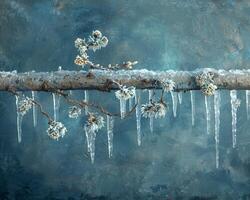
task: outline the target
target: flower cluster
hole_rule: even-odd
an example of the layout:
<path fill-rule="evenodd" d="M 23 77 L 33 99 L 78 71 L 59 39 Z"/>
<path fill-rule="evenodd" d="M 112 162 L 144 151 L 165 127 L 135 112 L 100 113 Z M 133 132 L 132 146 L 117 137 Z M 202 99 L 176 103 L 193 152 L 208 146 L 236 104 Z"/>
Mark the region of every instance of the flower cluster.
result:
<path fill-rule="evenodd" d="M 18 104 L 18 106 L 17 111 L 23 116 L 32 108 L 33 104 L 33 103 L 32 99 L 28 97 L 24 97 Z"/>
<path fill-rule="evenodd" d="M 162 82 L 161 82 L 163 90 L 166 92 L 170 92 L 174 90 L 175 86 L 175 82 L 171 80 L 167 80 Z"/>
<path fill-rule="evenodd" d="M 205 95 L 210 96 L 214 94 L 214 93 L 217 88 L 218 87 L 214 84 L 213 77 L 215 75 L 211 72 L 204 72 L 200 74 L 196 77 L 196 82 L 201 88 L 201 90 Z"/>
<path fill-rule="evenodd" d="M 99 130 L 103 127 L 104 127 L 104 118 L 101 116 L 99 115 L 98 117 L 97 115 L 93 113 L 89 113 L 88 120 L 87 118 L 87 123 L 86 123 L 84 128 L 86 129 L 84 130 L 87 130 L 91 132 L 95 132 Z"/>
<path fill-rule="evenodd" d="M 127 100 L 135 96 L 135 87 L 131 86 L 131 87 L 122 86 L 121 85 L 120 90 L 116 91 L 115 94 L 116 97 L 121 100 Z"/>
<path fill-rule="evenodd" d="M 71 118 L 75 118 L 75 119 L 79 117 L 81 114 L 81 109 L 80 108 L 76 106 L 73 106 L 69 108 L 68 116 Z"/>
<path fill-rule="evenodd" d="M 55 120 L 49 122 L 49 126 L 47 130 L 48 136 L 53 139 L 57 140 L 61 137 L 64 137 L 67 131 L 66 127 L 60 122 L 54 121 Z"/>
<path fill-rule="evenodd" d="M 91 49 L 95 52 L 95 51 L 107 46 L 108 42 L 108 38 L 106 36 L 102 36 L 102 33 L 98 30 L 94 31 L 93 30 L 92 36 L 89 37 L 88 43 L 88 47 Z"/>
<path fill-rule="evenodd" d="M 146 104 L 143 104 L 141 107 L 142 116 L 146 118 L 154 117 L 155 118 L 160 118 L 165 117 L 166 113 L 167 106 L 161 102 L 154 102 L 152 101 Z"/>

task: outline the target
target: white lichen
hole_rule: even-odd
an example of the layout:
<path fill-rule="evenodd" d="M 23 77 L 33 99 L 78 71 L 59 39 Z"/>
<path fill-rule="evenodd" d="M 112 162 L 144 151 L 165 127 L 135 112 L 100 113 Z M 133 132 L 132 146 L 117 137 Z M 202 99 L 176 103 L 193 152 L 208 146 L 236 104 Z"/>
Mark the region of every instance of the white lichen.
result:
<path fill-rule="evenodd" d="M 33 104 L 33 102 L 31 98 L 27 97 L 23 97 L 23 99 L 19 101 L 17 111 L 18 112 L 23 116 L 32 108 Z"/>
<path fill-rule="evenodd" d="M 217 87 L 214 83 L 213 79 L 214 75 L 212 72 L 204 72 L 200 74 L 196 77 L 196 82 L 198 86 L 200 86 L 202 93 L 208 96 L 210 96 L 214 95 L 215 91 L 216 91 Z"/>
<path fill-rule="evenodd" d="M 148 118 L 154 117 L 155 118 L 160 118 L 165 117 L 167 108 L 166 104 L 165 104 L 161 102 L 154 102 L 152 101 L 146 104 L 143 104 L 141 107 L 141 112 L 143 117 Z"/>
<path fill-rule="evenodd" d="M 76 106 L 73 106 L 69 108 L 68 116 L 71 118 L 75 118 L 75 119 L 79 117 L 81 114 L 81 109 L 80 108 Z"/>
<path fill-rule="evenodd" d="M 120 90 L 116 91 L 115 94 L 116 97 L 121 100 L 127 100 L 134 97 L 135 95 L 135 87 L 131 86 L 131 87 L 122 86 L 121 85 Z"/>
<path fill-rule="evenodd" d="M 61 136 L 61 138 L 64 137 L 67 131 L 66 127 L 60 122 L 58 122 L 53 120 L 48 123 L 49 125 L 48 130 L 47 128 L 47 133 L 49 137 L 55 140 L 58 140 Z"/>

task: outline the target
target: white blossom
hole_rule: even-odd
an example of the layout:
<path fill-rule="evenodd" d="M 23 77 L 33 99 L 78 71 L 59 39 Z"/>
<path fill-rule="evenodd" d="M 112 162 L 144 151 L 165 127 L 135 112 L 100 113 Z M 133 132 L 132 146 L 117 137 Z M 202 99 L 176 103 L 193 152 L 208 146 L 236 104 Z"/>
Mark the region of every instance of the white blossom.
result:
<path fill-rule="evenodd" d="M 80 108 L 76 106 L 73 106 L 69 108 L 68 116 L 71 118 L 78 118 L 81 114 L 81 109 Z"/>
<path fill-rule="evenodd" d="M 33 104 L 33 103 L 32 99 L 28 97 L 25 97 L 19 102 L 17 111 L 23 116 L 32 108 Z"/>
<path fill-rule="evenodd" d="M 55 120 L 49 122 L 49 126 L 47 130 L 48 136 L 53 139 L 57 140 L 61 137 L 64 137 L 67 131 L 66 127 L 61 122 L 53 121 Z"/>
<path fill-rule="evenodd" d="M 166 113 L 166 109 L 167 109 L 166 105 L 161 102 L 150 102 L 146 104 L 143 104 L 141 107 L 142 116 L 146 118 L 154 117 L 155 118 L 160 118 L 165 117 Z"/>
<path fill-rule="evenodd" d="M 81 46 L 86 46 L 85 40 L 80 38 L 77 38 L 75 41 L 75 47 L 78 48 L 83 47 Z"/>
<path fill-rule="evenodd" d="M 121 86 L 120 90 L 116 91 L 115 94 L 116 97 L 121 100 L 127 100 L 135 96 L 135 87 L 131 86 L 132 87 Z"/>

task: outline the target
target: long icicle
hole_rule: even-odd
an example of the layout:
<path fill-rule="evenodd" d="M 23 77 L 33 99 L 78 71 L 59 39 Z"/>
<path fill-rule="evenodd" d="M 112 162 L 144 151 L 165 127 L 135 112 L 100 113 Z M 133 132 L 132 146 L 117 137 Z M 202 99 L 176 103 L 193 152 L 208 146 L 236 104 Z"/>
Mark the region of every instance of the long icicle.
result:
<path fill-rule="evenodd" d="M 36 127 L 37 125 L 37 108 L 35 104 L 33 104 L 32 110 L 33 108 L 32 112 L 33 110 L 33 126 Z M 37 100 L 37 92 L 36 91 L 32 91 L 32 98 L 33 100 Z"/>
<path fill-rule="evenodd" d="M 195 124 L 195 96 L 193 91 L 190 91 L 191 106 L 192 120 L 192 126 L 196 125 Z"/>
<path fill-rule="evenodd" d="M 129 111 L 132 110 L 133 104 L 133 98 L 130 98 L 129 101 Z"/>
<path fill-rule="evenodd" d="M 250 90 L 247 90 L 245 91 L 246 95 L 246 106 L 247 120 L 249 120 L 250 116 L 250 112 L 249 114 L 250 110 L 250 100 L 249 102 L 250 96 Z"/>
<path fill-rule="evenodd" d="M 219 91 L 216 91 L 214 95 L 214 106 L 215 122 L 215 143 L 216 159 L 216 168 L 219 168 L 219 139 L 220 123 L 220 107 L 221 99 Z"/>
<path fill-rule="evenodd" d="M 87 141 L 88 152 L 90 153 L 91 161 L 93 163 L 94 163 L 95 155 L 95 148 L 96 132 L 92 129 L 90 129 L 85 127 L 85 133 Z"/>
<path fill-rule="evenodd" d="M 154 118 L 152 117 L 149 118 L 150 122 L 150 132 L 153 133 L 153 129 L 154 125 L 153 122 L 154 124 Z M 149 102 L 153 100 L 153 97 L 154 91 L 152 90 L 147 91 L 149 92 Z"/>
<path fill-rule="evenodd" d="M 135 99 L 136 104 L 137 102 L 136 111 L 136 117 L 137 133 L 137 142 L 139 147 L 141 144 L 142 139 L 141 126 L 141 90 L 137 90 L 136 92 Z"/>
<path fill-rule="evenodd" d="M 172 104 L 173 114 L 175 118 L 176 116 L 177 110 L 177 106 L 178 100 L 177 93 L 172 91 L 171 92 L 170 91 L 172 100 Z"/>
<path fill-rule="evenodd" d="M 209 96 L 205 95 L 204 98 L 205 96 L 205 101 L 206 117 L 207 133 L 209 135 L 211 131 L 211 100 Z"/>
<path fill-rule="evenodd" d="M 53 100 L 53 104 L 54 118 L 55 121 L 58 121 L 59 117 L 59 113 L 60 103 L 60 96 L 54 93 L 52 93 Z"/>
<path fill-rule="evenodd" d="M 16 95 L 15 98 L 16 96 L 16 105 L 17 121 L 17 130 L 18 138 L 18 142 L 21 143 L 22 139 L 22 121 L 23 117 L 19 111 L 18 110 L 20 100 L 20 96 Z"/>
<path fill-rule="evenodd" d="M 86 89 L 84 92 L 84 100 L 87 104 L 89 101 L 89 93 Z M 87 116 L 89 111 L 88 106 L 85 106 L 85 113 Z"/>
<path fill-rule="evenodd" d="M 108 148 L 109 158 L 111 158 L 113 154 L 113 132 L 114 124 L 114 120 L 112 116 L 107 115 L 107 130 L 108 144 Z"/>
<path fill-rule="evenodd" d="M 121 119 L 125 118 L 126 110 L 126 100 L 122 99 L 120 99 L 120 111 Z"/>
<path fill-rule="evenodd" d="M 178 92 L 178 96 L 179 104 L 182 104 L 182 92 Z"/>
<path fill-rule="evenodd" d="M 237 147 L 236 146 L 237 140 L 237 110 L 240 104 L 239 98 L 238 100 L 237 97 L 237 92 L 236 90 L 232 90 L 230 91 L 231 105 L 232 122 L 232 140 L 233 148 Z"/>

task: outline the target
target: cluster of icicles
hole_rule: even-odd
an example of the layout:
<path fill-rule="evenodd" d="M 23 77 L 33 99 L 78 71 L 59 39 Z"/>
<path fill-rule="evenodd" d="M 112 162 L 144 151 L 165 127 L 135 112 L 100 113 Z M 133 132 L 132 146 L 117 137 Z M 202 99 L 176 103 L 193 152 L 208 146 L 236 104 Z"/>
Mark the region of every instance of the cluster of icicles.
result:
<path fill-rule="evenodd" d="M 154 118 L 163 117 L 165 116 L 165 110 L 159 110 L 155 115 L 145 114 L 145 107 L 149 106 L 153 103 L 153 90 L 148 90 L 149 96 L 149 104 L 141 104 L 141 90 L 137 90 L 133 87 L 129 88 L 124 87 L 116 92 L 116 96 L 120 101 L 120 114 L 122 119 L 125 117 L 127 101 L 129 102 L 128 105 L 130 111 L 136 103 L 135 111 L 136 113 L 137 141 L 138 145 L 140 146 L 142 142 L 141 117 L 149 117 L 150 131 L 153 132 L 153 124 Z M 28 110 L 32 108 L 33 114 L 33 123 L 34 127 L 37 126 L 37 110 L 36 106 L 31 100 L 37 100 L 37 92 L 33 91 L 32 92 L 31 98 L 21 98 L 20 96 L 16 96 L 17 115 L 17 122 L 18 142 L 21 142 L 22 138 L 22 131 L 21 126 L 23 117 Z M 95 152 L 95 140 L 97 131 L 104 126 L 104 121 L 102 116 L 98 115 L 93 115 L 88 118 L 87 124 L 84 126 L 88 150 L 92 162 L 94 162 Z M 50 123 L 47 131 L 49 136 L 54 139 L 57 139 L 64 136 L 67 130 L 62 123 L 58 122 L 60 102 L 60 95 L 52 93 L 53 100 L 54 120 Z M 220 110 L 221 99 L 219 90 L 216 90 L 213 95 L 214 103 L 214 118 L 215 122 L 214 127 L 214 131 L 216 159 L 216 167 L 219 168 L 219 156 Z M 235 148 L 237 144 L 237 110 L 240 105 L 240 101 L 237 97 L 237 90 L 230 90 L 232 122 L 232 140 L 233 148 Z M 109 157 L 112 157 L 113 147 L 114 116 L 106 115 L 106 121 L 108 144 L 108 151 Z M 206 113 L 207 134 L 211 134 L 212 101 L 212 97 L 205 95 L 204 97 Z M 174 92 L 171 88 L 167 91 L 171 93 L 173 116 L 176 117 L 177 105 L 182 103 L 182 92 Z M 195 125 L 195 99 L 194 92 L 190 90 L 191 113 L 192 125 Z M 74 106 L 69 109 L 69 118 L 77 118 L 81 113 L 81 109 Z M 246 109 L 248 120 L 250 117 L 250 91 L 246 90 Z M 85 102 L 89 102 L 89 96 L 88 91 L 84 91 L 85 95 Z M 85 110 L 85 115 L 89 114 L 89 109 L 86 105 Z M 53 137 L 54 133 L 58 133 L 57 137 Z"/>

